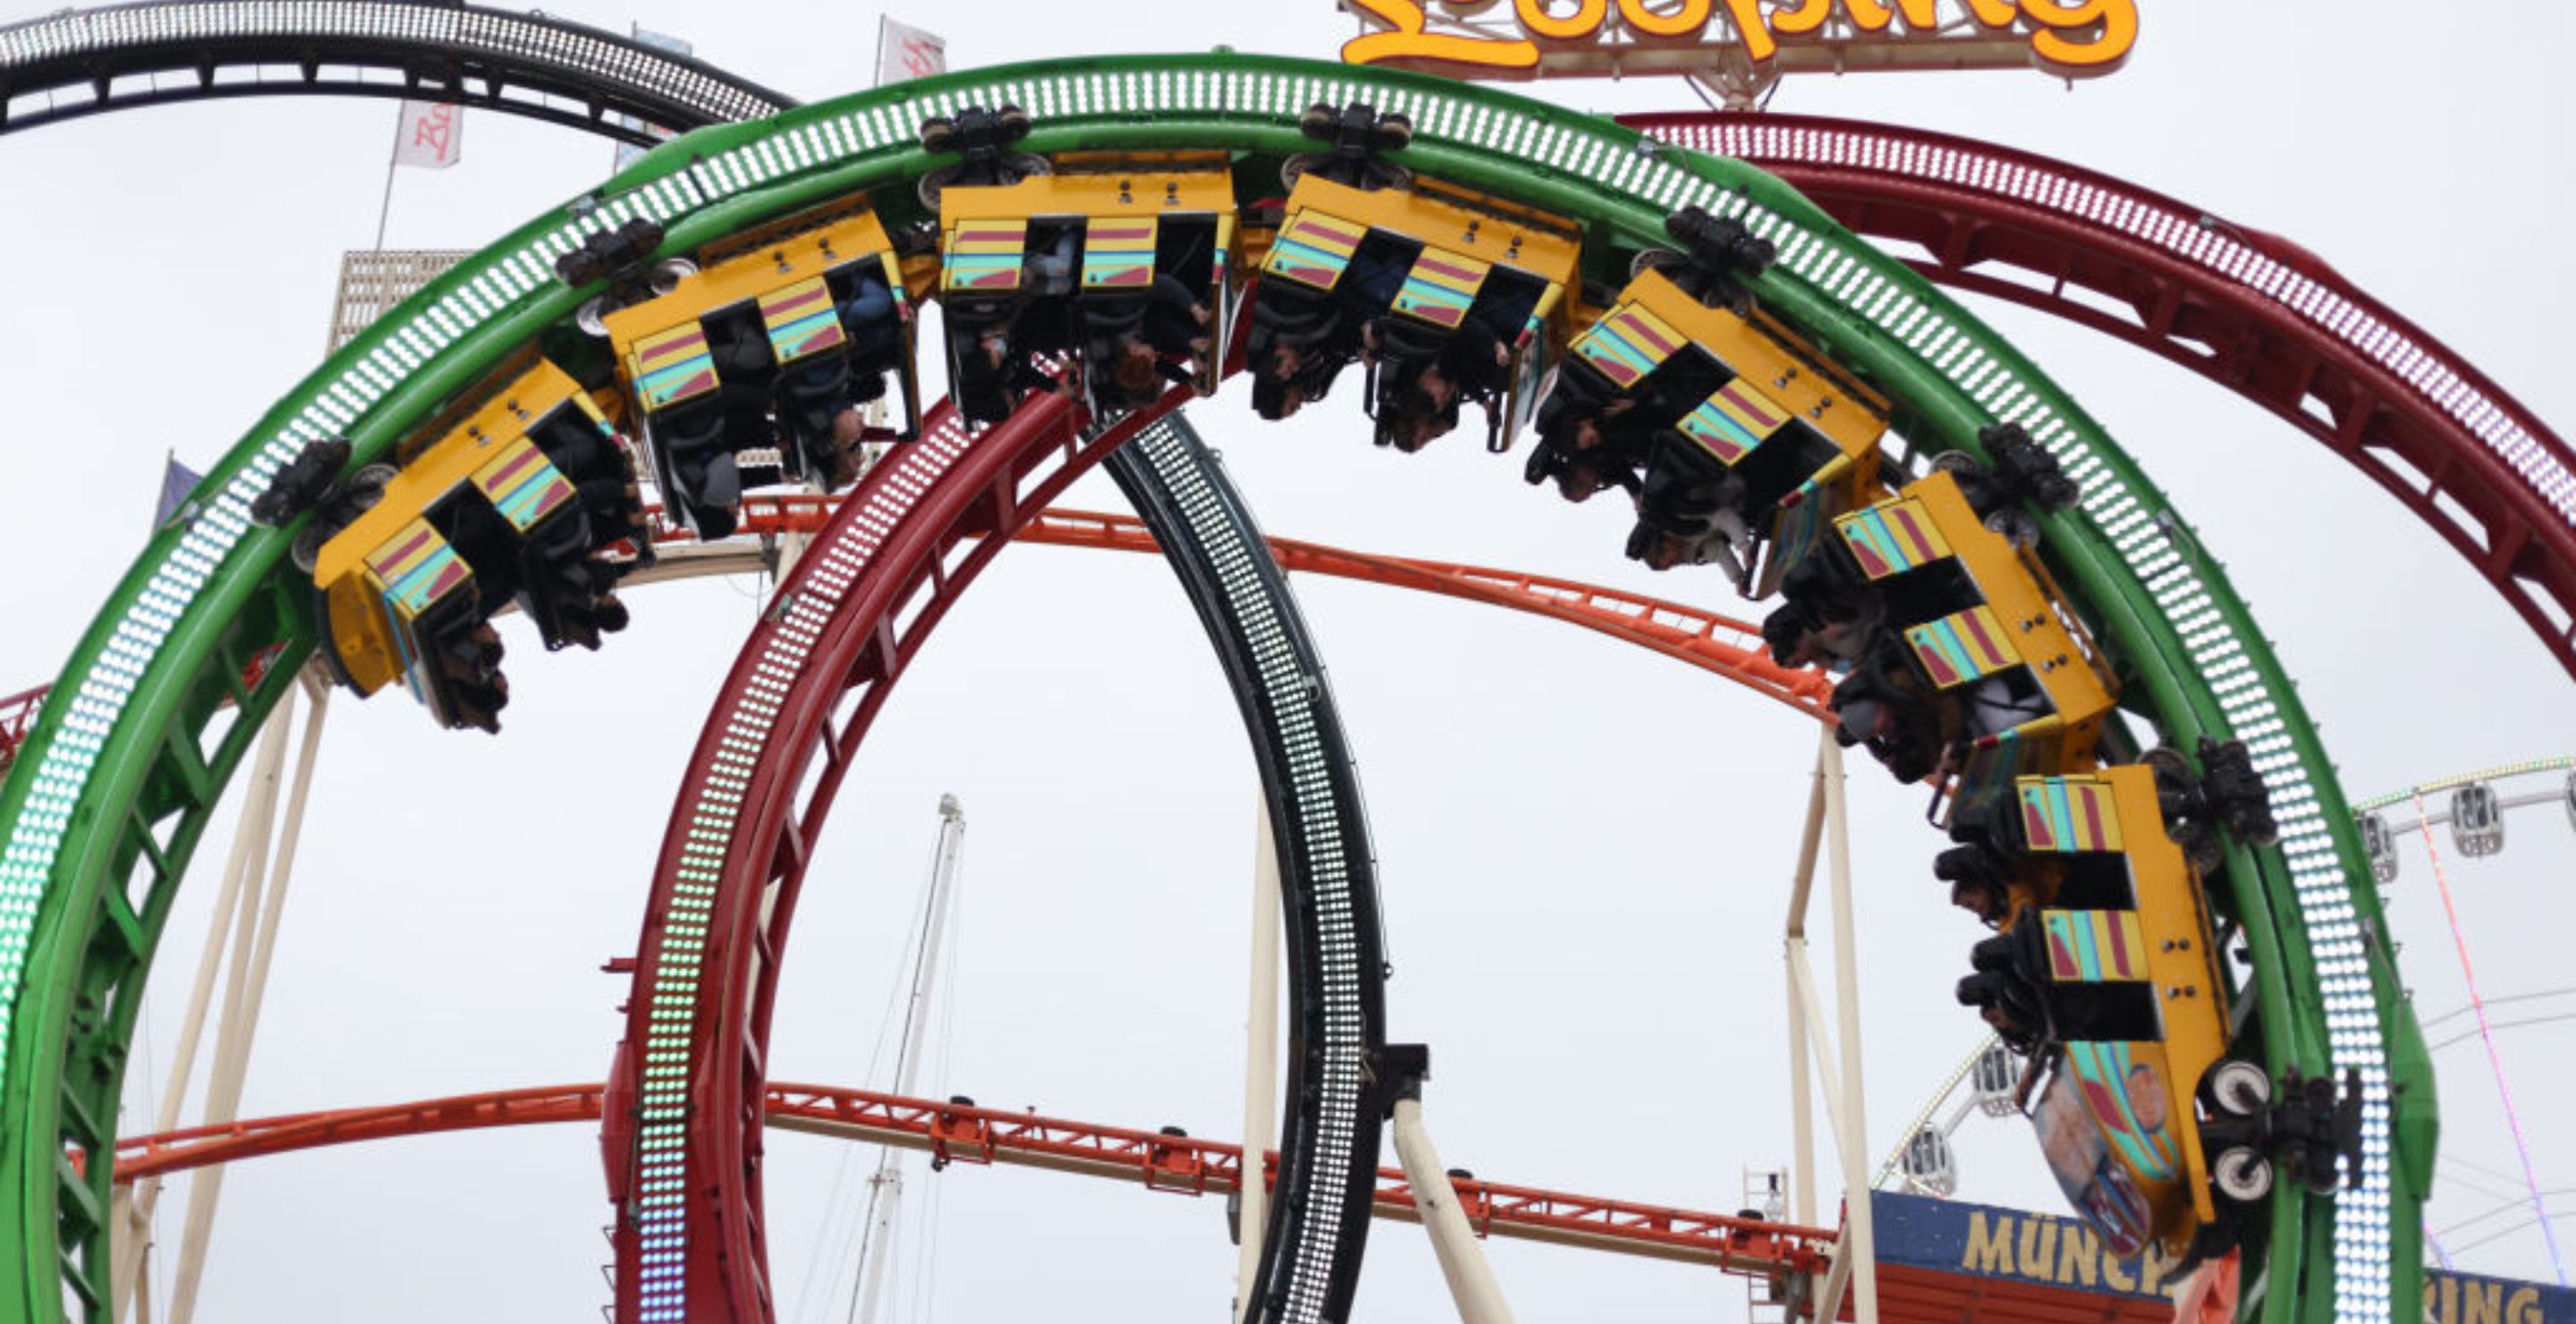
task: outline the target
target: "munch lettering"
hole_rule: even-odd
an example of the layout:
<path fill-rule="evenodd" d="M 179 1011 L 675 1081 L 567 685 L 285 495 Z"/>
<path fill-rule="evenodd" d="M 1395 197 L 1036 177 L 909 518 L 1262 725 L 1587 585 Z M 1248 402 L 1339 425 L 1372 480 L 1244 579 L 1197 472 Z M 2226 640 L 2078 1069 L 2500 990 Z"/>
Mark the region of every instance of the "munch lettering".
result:
<path fill-rule="evenodd" d="M 2146 1296 L 2160 1295 L 2166 1287 L 2166 1264 L 2154 1255 L 2124 1258 L 2109 1254 L 2099 1236 L 2080 1223 L 2043 1215 L 1971 1210 L 1956 1266 L 1961 1272 L 2059 1286 Z M 2497 1324 L 2519 1324 L 2499 1317 Z"/>

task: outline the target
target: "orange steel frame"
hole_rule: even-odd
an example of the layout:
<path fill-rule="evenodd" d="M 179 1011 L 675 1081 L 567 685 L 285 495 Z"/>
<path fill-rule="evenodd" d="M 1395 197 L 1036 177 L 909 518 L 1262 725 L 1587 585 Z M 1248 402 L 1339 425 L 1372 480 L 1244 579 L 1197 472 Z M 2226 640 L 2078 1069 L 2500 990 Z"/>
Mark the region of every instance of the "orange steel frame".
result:
<path fill-rule="evenodd" d="M 1242 1148 L 1195 1138 L 848 1089 L 774 1082 L 761 1101 L 768 1126 L 930 1151 L 934 1165 L 1010 1163 L 1138 1182 L 1150 1189 L 1190 1195 L 1230 1193 L 1241 1186 Z M 1833 1231 L 1453 1177 L 1458 1198 L 1476 1232 L 1713 1266 L 1730 1273 L 1766 1278 L 1794 1272 L 1822 1273 Z M 601 1116 L 603 1085 L 524 1088 L 385 1106 L 296 1114 L 119 1139 L 115 1180 L 123 1184 L 201 1167 L 310 1148 L 461 1130 L 597 1120 Z M 1412 1192 L 1399 1169 L 1384 1167 L 1373 1201 L 1377 1217 L 1419 1221 Z M 1265 1186 L 1275 1182 L 1277 1154 L 1270 1150 L 1264 1165 Z"/>
<path fill-rule="evenodd" d="M 1825 721 L 1834 679 L 1820 670 L 1787 668 L 1774 663 L 1760 640 L 1758 626 L 1689 605 L 1572 580 L 1502 569 L 1362 552 L 1274 536 L 1267 540 L 1276 560 L 1287 571 L 1322 574 L 1443 595 L 1536 614 L 1579 625 L 1707 670 Z M 1021 542 L 1149 553 L 1161 550 L 1141 522 L 1133 516 L 1051 508 L 1014 536 Z M 838 498 L 796 494 L 746 496 L 742 506 L 739 535 L 808 534 L 822 527 Z M 674 530 L 656 541 L 683 539 L 688 535 Z"/>

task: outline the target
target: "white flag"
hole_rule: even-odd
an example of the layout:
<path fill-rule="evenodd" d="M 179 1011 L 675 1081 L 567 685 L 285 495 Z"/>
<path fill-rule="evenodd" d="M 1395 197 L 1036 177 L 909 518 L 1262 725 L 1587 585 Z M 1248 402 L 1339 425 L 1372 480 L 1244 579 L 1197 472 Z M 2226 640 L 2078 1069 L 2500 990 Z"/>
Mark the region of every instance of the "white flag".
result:
<path fill-rule="evenodd" d="M 394 164 L 439 169 L 455 165 L 461 153 L 461 109 L 456 105 L 405 100 L 402 104 L 393 158 Z"/>
<path fill-rule="evenodd" d="M 945 40 L 932 33 L 881 16 L 877 85 L 881 86 L 946 72 Z"/>
<path fill-rule="evenodd" d="M 631 26 L 633 40 L 640 45 L 685 57 L 694 55 L 693 43 L 680 38 L 644 29 L 638 23 Z M 646 129 L 659 143 L 676 136 L 675 131 L 656 125 L 648 125 L 633 117 L 612 113 L 606 117 L 622 127 Z M 613 172 L 622 171 L 649 150 L 636 144 L 622 142 L 616 145 Z"/>

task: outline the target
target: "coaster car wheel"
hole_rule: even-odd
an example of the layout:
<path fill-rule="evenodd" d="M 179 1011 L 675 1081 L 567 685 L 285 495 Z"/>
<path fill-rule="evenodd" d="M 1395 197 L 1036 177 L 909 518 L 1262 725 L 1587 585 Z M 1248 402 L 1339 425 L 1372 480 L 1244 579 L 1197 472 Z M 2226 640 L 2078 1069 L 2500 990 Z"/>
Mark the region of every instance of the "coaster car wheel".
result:
<path fill-rule="evenodd" d="M 1683 254 L 1667 249 L 1644 249 L 1633 255 L 1628 270 L 1629 278 L 1633 281 L 1649 271 L 1667 271 L 1685 264 L 1688 260 Z"/>
<path fill-rule="evenodd" d="M 1356 186 L 1366 189 L 1409 190 L 1415 177 L 1411 169 L 1398 163 L 1370 158 L 1361 167 L 1362 178 Z M 1293 191 L 1299 179 L 1310 170 L 1332 159 L 1328 153 L 1304 153 L 1290 156 L 1281 163 L 1280 176 L 1283 186 Z"/>
<path fill-rule="evenodd" d="M 2209 1176 L 2213 1192 L 2226 1202 L 2235 1205 L 2257 1205 L 2271 1194 L 2276 1180 L 2275 1166 L 2271 1160 L 2250 1145 L 2235 1145 L 2222 1150 L 2210 1165 Z"/>
<path fill-rule="evenodd" d="M 400 471 L 390 464 L 373 464 L 360 468 L 344 482 L 334 484 L 322 499 L 313 519 L 297 530 L 290 544 L 290 559 L 305 575 L 312 575 L 317 567 L 319 548 L 382 500 L 385 487 Z"/>
<path fill-rule="evenodd" d="M 685 258 L 671 258 L 655 264 L 651 269 L 648 279 L 649 288 L 656 297 L 669 294 L 685 280 L 698 274 L 700 268 L 692 261 Z"/>
<path fill-rule="evenodd" d="M 336 437 L 310 441 L 272 480 L 268 488 L 251 503 L 250 515 L 254 523 L 278 528 L 300 514 L 323 503 L 338 479 L 339 471 L 353 453 L 350 442 Z"/>
<path fill-rule="evenodd" d="M 2203 1104 L 2216 1114 L 2237 1118 L 2259 1117 L 2273 1100 L 2273 1088 L 2269 1074 L 2258 1064 L 2241 1059 L 2222 1059 L 2211 1067 L 2202 1080 L 2199 1091 Z"/>

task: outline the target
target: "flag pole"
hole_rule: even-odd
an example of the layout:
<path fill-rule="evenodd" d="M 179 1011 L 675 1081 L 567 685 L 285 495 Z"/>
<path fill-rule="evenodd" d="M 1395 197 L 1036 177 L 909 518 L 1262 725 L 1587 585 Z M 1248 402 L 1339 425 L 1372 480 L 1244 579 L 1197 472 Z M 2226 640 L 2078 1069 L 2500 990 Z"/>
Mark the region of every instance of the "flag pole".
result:
<path fill-rule="evenodd" d="M 888 24 L 888 18 L 881 13 L 879 29 L 877 35 L 875 57 L 872 74 L 872 87 L 881 86 L 883 81 L 883 50 Z"/>
<path fill-rule="evenodd" d="M 389 220 L 390 206 L 399 159 L 402 131 L 405 122 L 404 109 L 409 103 L 398 103 L 396 139 L 389 156 L 385 185 L 380 206 L 379 225 L 374 244 L 374 251 L 382 253 Z"/>

